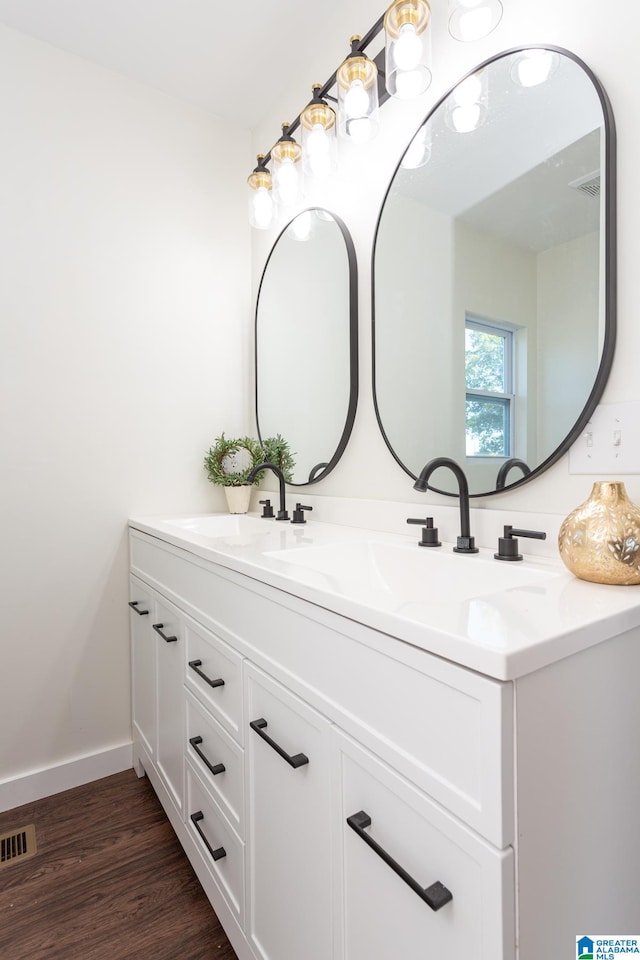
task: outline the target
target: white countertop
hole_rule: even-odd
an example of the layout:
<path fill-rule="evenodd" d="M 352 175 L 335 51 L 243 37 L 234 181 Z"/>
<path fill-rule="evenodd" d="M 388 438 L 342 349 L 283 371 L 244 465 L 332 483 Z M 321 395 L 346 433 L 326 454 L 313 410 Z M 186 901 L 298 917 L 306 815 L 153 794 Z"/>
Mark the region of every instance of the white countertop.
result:
<path fill-rule="evenodd" d="M 482 549 L 475 555 L 453 554 L 451 543 L 435 549 L 419 548 L 420 527 L 414 527 L 411 535 L 398 535 L 312 520 L 303 525 L 260 519 L 256 514 L 236 516 L 223 514 L 209 516 L 132 518 L 129 526 L 205 559 L 296 596 L 464 666 L 500 680 L 512 680 L 640 625 L 640 588 L 602 585 L 577 580 L 558 560 L 526 556 L 526 541 L 520 541 L 523 562 L 500 562 L 493 559 L 493 551 Z"/>

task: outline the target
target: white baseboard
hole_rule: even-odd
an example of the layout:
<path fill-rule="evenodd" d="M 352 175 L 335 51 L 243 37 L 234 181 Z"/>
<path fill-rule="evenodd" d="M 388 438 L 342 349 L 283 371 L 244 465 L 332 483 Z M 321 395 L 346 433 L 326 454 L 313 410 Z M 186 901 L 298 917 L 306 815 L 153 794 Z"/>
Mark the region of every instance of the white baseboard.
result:
<path fill-rule="evenodd" d="M 132 742 L 127 742 L 93 754 L 81 756 L 53 766 L 27 772 L 0 782 L 0 812 L 3 812 L 122 771 L 132 767 Z"/>

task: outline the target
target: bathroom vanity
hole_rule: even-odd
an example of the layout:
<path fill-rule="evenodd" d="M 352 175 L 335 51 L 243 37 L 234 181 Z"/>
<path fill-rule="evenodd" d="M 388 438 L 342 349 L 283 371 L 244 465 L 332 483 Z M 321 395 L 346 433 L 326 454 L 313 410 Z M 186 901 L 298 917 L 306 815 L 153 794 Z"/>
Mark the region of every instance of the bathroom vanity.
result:
<path fill-rule="evenodd" d="M 579 582 L 552 559 L 498 564 L 487 549 L 476 556 L 455 556 L 450 549 L 420 551 L 413 538 L 313 522 L 301 528 L 249 516 L 130 521 L 134 758 L 139 776 L 146 772 L 240 960 L 375 960 L 473 957 L 502 960 L 575 957 L 575 938 L 586 933 L 637 933 L 640 929 L 639 751 L 640 593 Z"/>

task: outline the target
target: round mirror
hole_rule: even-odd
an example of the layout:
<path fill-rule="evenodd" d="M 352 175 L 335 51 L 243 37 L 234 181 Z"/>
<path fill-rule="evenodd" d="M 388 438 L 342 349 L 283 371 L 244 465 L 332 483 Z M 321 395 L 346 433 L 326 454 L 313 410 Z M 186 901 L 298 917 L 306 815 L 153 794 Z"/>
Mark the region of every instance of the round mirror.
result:
<path fill-rule="evenodd" d="M 272 248 L 263 273 L 257 300 L 255 338 L 256 382 L 256 414 L 260 440 L 280 435 L 286 442 L 293 458 L 292 484 L 300 485 L 316 482 L 331 471 L 342 455 L 353 425 L 357 400 L 357 271 L 354 247 L 347 229 L 337 217 L 318 207 L 301 212 L 282 232 Z"/>
<path fill-rule="evenodd" d="M 615 134 L 612 114 L 603 88 L 584 64 L 565 50 L 539 47 L 510 51 L 490 60 L 459 83 L 434 109 L 408 146 L 388 190 L 378 223 L 373 258 L 374 318 L 374 394 L 379 423 L 390 451 L 413 478 L 432 457 L 454 458 L 467 473 L 471 496 L 482 496 L 526 482 L 554 463 L 580 435 L 601 395 L 611 365 L 615 336 Z M 439 492 L 457 494 L 454 478 L 438 474 Z"/>

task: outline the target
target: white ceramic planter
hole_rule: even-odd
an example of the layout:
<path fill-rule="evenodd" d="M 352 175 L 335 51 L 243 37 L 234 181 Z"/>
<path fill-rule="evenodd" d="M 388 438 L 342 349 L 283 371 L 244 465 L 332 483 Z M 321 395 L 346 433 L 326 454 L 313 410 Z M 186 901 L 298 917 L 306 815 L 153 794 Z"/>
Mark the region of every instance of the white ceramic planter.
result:
<path fill-rule="evenodd" d="M 224 487 L 229 513 L 236 514 L 243 514 L 248 512 L 253 485 L 243 485 L 241 486 L 226 486 Z"/>

